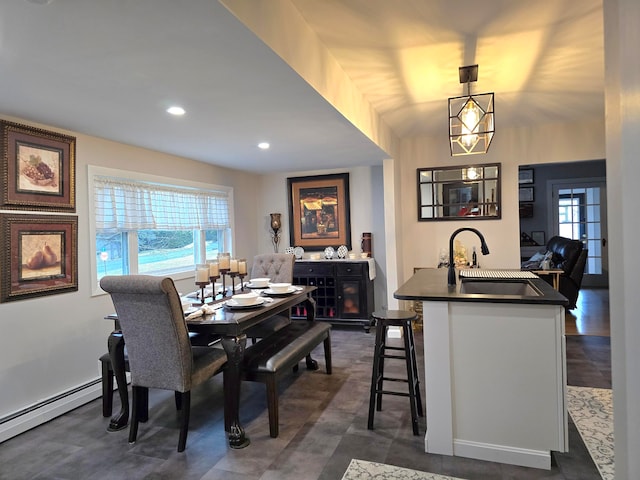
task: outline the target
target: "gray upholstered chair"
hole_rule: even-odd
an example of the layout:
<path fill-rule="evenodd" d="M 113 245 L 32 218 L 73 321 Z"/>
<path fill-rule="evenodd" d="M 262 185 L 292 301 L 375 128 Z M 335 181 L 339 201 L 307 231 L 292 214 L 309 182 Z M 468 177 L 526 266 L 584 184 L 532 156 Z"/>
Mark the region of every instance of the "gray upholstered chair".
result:
<path fill-rule="evenodd" d="M 292 283 L 293 279 L 293 269 L 295 258 L 294 254 L 290 254 L 270 253 L 272 254 L 262 254 L 254 256 L 251 272 L 251 278 L 269 278 L 272 283 Z M 281 314 L 276 315 L 264 322 L 251 328 L 247 332 L 248 338 L 263 338 L 291 323 L 290 312 Z"/>
<path fill-rule="evenodd" d="M 150 388 L 171 390 L 175 392 L 176 404 L 181 413 L 181 420 L 178 452 L 185 451 L 190 412 L 190 390 L 204 382 L 220 371 L 226 362 L 226 353 L 220 348 L 191 346 L 180 299 L 172 279 L 145 275 L 129 275 L 124 276 L 104 276 L 100 282 L 101 288 L 110 294 L 116 311 L 128 353 L 132 390 L 132 414 L 129 437 L 130 444 L 136 441 L 138 425 L 142 406 Z"/>

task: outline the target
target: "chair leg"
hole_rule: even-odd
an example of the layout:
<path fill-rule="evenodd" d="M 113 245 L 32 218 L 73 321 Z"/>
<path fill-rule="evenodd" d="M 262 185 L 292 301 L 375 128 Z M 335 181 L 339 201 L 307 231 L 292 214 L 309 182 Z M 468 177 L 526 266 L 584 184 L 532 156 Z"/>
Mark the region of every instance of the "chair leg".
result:
<path fill-rule="evenodd" d="M 144 394 L 143 390 L 145 389 L 144 387 L 132 386 L 132 410 L 130 423 L 129 442 L 131 444 L 136 442 L 138 428 L 140 408 L 140 397 Z"/>
<path fill-rule="evenodd" d="M 331 333 L 327 332 L 327 336 L 324 340 L 324 352 L 325 358 L 326 374 L 332 374 L 332 362 L 331 343 L 330 334 Z"/>
<path fill-rule="evenodd" d="M 181 398 L 181 424 L 179 440 L 177 452 L 182 452 L 185 450 L 188 431 L 189 422 L 190 418 L 190 403 L 191 393 L 192 392 L 188 391 L 183 393 L 176 392 Z"/>
<path fill-rule="evenodd" d="M 176 391 L 175 393 L 174 391 L 175 400 L 176 410 L 179 411 L 182 409 L 182 404 L 183 396 L 181 392 Z"/>
<path fill-rule="evenodd" d="M 275 438 L 279 435 L 279 425 L 278 398 L 277 383 L 275 375 L 271 375 L 267 378 L 266 385 L 269 420 L 270 437 Z"/>
<path fill-rule="evenodd" d="M 370 397 L 368 417 L 368 429 L 373 430 L 374 417 L 376 398 L 376 391 L 378 387 L 378 379 L 380 374 L 379 370 L 380 364 L 380 351 L 382 344 L 381 339 L 384 329 L 382 325 L 378 324 L 376 326 L 376 335 L 374 351 L 374 355 L 370 389 Z"/>
<path fill-rule="evenodd" d="M 410 323 L 407 322 L 402 325 L 404 340 L 405 358 L 408 386 L 412 424 L 413 431 L 414 435 L 419 435 L 417 400 L 416 389 L 416 381 L 414 369 L 413 357 L 414 353 L 412 349 L 410 333 L 411 327 Z"/>
<path fill-rule="evenodd" d="M 378 376 L 376 402 L 376 407 L 377 411 L 382 411 L 382 397 L 383 383 L 385 364 L 385 360 L 384 356 L 386 351 L 386 340 L 388 331 L 387 324 L 380 325 L 381 335 L 379 347 L 378 354 L 379 361 L 377 371 L 378 369 Z"/>
<path fill-rule="evenodd" d="M 103 417 L 110 417 L 112 414 L 113 398 L 114 374 L 110 361 L 101 360 L 102 366 L 102 407 Z"/>
<path fill-rule="evenodd" d="M 415 382 L 415 388 L 417 404 L 418 416 L 423 417 L 424 415 L 423 404 L 420 391 L 420 384 L 416 358 L 417 356 L 415 344 L 415 339 L 413 329 L 409 328 L 411 344 L 412 360 L 413 369 Z"/>

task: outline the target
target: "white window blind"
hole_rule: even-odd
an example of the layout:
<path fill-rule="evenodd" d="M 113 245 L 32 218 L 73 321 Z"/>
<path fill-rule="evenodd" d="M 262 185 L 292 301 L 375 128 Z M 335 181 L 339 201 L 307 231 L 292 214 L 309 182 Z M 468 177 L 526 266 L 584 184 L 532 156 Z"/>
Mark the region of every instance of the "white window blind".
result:
<path fill-rule="evenodd" d="M 136 230 L 185 230 L 189 229 L 212 230 L 230 228 L 229 213 L 229 197 L 226 191 L 206 190 L 149 183 L 140 181 L 100 176 L 93 176 L 96 226 L 96 233 L 122 232 Z"/>

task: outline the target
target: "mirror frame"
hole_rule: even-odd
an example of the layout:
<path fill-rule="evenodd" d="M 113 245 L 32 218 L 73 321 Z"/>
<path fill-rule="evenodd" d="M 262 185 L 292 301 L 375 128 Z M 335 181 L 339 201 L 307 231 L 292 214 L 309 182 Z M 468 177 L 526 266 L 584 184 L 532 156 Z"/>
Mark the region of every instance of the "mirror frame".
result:
<path fill-rule="evenodd" d="M 418 210 L 418 221 L 483 220 L 495 220 L 501 218 L 501 163 L 496 163 L 423 168 L 417 169 Z M 449 197 L 450 201 L 445 203 L 445 194 Z"/>

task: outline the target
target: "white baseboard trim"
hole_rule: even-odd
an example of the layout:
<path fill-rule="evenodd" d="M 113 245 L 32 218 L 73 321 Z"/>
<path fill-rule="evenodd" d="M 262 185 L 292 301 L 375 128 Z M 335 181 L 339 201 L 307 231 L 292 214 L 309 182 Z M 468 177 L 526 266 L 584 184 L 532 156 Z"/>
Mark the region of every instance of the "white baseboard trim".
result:
<path fill-rule="evenodd" d="M 457 439 L 454 439 L 454 455 L 457 456 L 520 466 L 550 470 L 551 466 L 551 455 L 550 451 L 542 451 L 518 448 L 501 445 L 475 442 Z"/>
<path fill-rule="evenodd" d="M 44 401 L 23 411 L 10 416 L 7 420 L 0 419 L 0 443 L 45 423 L 76 408 L 94 400 L 102 395 L 101 384 L 97 381 L 74 389 Z"/>

